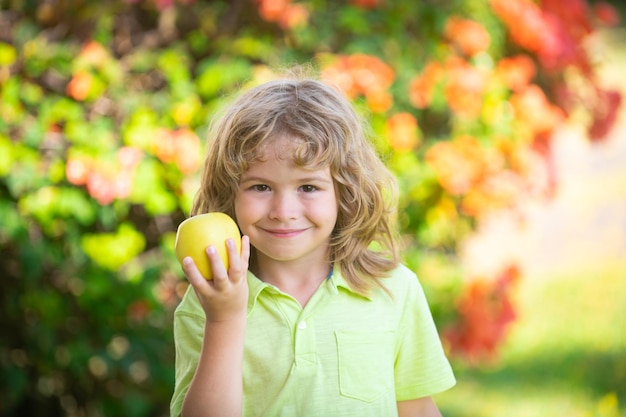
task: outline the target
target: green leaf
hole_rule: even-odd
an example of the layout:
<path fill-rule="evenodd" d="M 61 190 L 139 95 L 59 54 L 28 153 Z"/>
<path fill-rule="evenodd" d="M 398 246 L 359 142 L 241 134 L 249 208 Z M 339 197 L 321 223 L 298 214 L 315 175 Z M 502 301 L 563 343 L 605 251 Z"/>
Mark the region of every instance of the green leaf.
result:
<path fill-rule="evenodd" d="M 15 48 L 11 45 L 4 43 L 0 42 L 0 67 L 4 66 L 8 66 L 12 65 L 15 61 L 17 57 L 17 53 Z"/>
<path fill-rule="evenodd" d="M 59 195 L 56 204 L 55 210 L 58 215 L 69 218 L 73 218 L 83 225 L 88 225 L 94 223 L 96 216 L 96 209 L 91 200 L 81 189 L 65 187 L 59 189 Z"/>
<path fill-rule="evenodd" d="M 166 190 L 164 182 L 160 172 L 162 168 L 159 163 L 154 160 L 144 159 L 137 168 L 133 182 L 132 192 L 130 198 L 132 202 L 144 205 L 147 212 L 153 215 L 169 214 L 176 210 L 178 203 L 176 197 Z"/>
<path fill-rule="evenodd" d="M 43 125 L 47 125 L 69 121 L 80 121 L 85 120 L 85 111 L 82 105 L 66 97 L 61 97 L 55 96 L 46 100 L 41 104 L 39 119 Z"/>
<path fill-rule="evenodd" d="M 93 156 L 97 156 L 99 152 L 109 151 L 117 148 L 118 144 L 112 120 L 104 117 L 100 117 L 90 121 L 82 120 L 74 120 L 67 123 L 64 130 L 66 137 L 73 143 L 82 147 L 93 150 L 97 153 Z"/>
<path fill-rule="evenodd" d="M 247 60 L 239 58 L 233 58 L 231 59 L 212 59 L 203 61 L 199 65 L 199 70 L 200 74 L 196 80 L 196 84 L 199 94 L 204 98 L 210 98 L 215 96 L 221 91 L 227 91 L 237 84 L 242 82 L 248 78 L 251 74 L 251 65 Z"/>
<path fill-rule="evenodd" d="M 147 151 L 151 151 L 153 137 L 158 126 L 158 115 L 152 110 L 146 107 L 139 107 L 131 115 L 127 123 L 122 129 L 122 135 L 124 143 L 130 146 L 134 146 Z"/>
<path fill-rule="evenodd" d="M 368 34 L 371 28 L 365 13 L 363 10 L 357 7 L 346 7 L 341 10 L 338 19 L 338 26 L 344 28 L 350 32 L 363 35 Z"/>
<path fill-rule="evenodd" d="M 95 220 L 96 213 L 95 208 L 90 199 L 86 196 L 82 190 L 76 188 L 49 186 L 39 189 L 20 198 L 19 203 L 20 212 L 24 215 L 33 216 L 48 234 L 56 236 L 59 232 L 59 228 L 64 224 L 58 220 L 65 219 L 74 219 L 79 223 L 85 225 L 92 224 Z"/>
<path fill-rule="evenodd" d="M 250 58 L 257 59 L 262 59 L 271 55 L 274 50 L 274 46 L 270 39 L 264 38 L 246 37 L 242 37 L 233 41 L 231 45 L 232 49 L 237 53 Z"/>
<path fill-rule="evenodd" d="M 30 190 L 39 188 L 48 185 L 48 180 L 43 176 L 39 167 L 40 157 L 38 151 L 19 144 L 13 143 L 13 161 L 11 171 L 7 177 L 6 184 L 12 196 L 16 197 Z"/>
<path fill-rule="evenodd" d="M 10 77 L 2 86 L 0 97 L 0 118 L 4 124 L 10 125 L 18 122 L 24 117 L 24 110 L 22 104 L 19 99 L 20 81 L 17 77 Z"/>
<path fill-rule="evenodd" d="M 145 48 L 138 48 L 125 56 L 125 62 L 129 67 L 130 70 L 135 72 L 144 73 L 154 69 L 157 61 L 157 55 L 155 52 Z"/>
<path fill-rule="evenodd" d="M 123 265 L 138 255 L 142 252 L 146 244 L 144 236 L 129 223 L 122 223 L 116 232 L 112 233 L 92 234 L 85 234 L 81 240 L 81 245 L 86 254 L 99 265 L 107 269 L 116 271 Z"/>
<path fill-rule="evenodd" d="M 163 72 L 166 78 L 172 82 L 173 81 L 189 80 L 191 77 L 189 69 L 189 57 L 185 51 L 180 48 L 171 48 L 165 50 L 159 57 L 157 62 L 159 67 Z"/>
<path fill-rule="evenodd" d="M 10 241 L 17 238 L 20 233 L 25 231 L 24 218 L 18 211 L 15 205 L 11 202 L 0 200 L 0 243 L 6 241 Z"/>
<path fill-rule="evenodd" d="M 27 81 L 23 81 L 21 85 L 20 90 L 20 94 L 21 98 L 26 104 L 31 105 L 38 105 L 43 100 L 44 94 L 42 88 L 37 84 L 32 83 Z"/>
<path fill-rule="evenodd" d="M 4 177 L 10 173 L 15 158 L 13 149 L 13 145 L 11 141 L 8 137 L 0 134 L 0 177 Z"/>

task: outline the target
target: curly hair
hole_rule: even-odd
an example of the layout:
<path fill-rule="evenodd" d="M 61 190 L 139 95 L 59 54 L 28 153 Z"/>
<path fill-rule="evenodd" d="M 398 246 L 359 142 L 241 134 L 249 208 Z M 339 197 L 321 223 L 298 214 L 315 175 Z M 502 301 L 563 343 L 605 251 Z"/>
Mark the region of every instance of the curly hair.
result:
<path fill-rule="evenodd" d="M 395 223 L 397 188 L 395 177 L 386 167 L 365 134 L 365 122 L 357 114 L 349 101 L 335 87 L 313 78 L 292 77 L 270 81 L 247 90 L 228 106 L 211 127 L 209 133 L 209 143 L 200 187 L 193 204 L 191 215 L 220 210 L 235 218 L 234 201 L 241 176 L 253 162 L 261 159 L 266 143 L 281 137 L 293 138 L 298 144 L 293 158 L 297 165 L 315 169 L 328 167 L 334 182 L 338 201 L 338 217 L 330 242 L 330 261 L 338 267 L 352 289 L 366 295 L 374 285 L 384 288 L 380 281 L 398 264 L 397 240 Z"/>

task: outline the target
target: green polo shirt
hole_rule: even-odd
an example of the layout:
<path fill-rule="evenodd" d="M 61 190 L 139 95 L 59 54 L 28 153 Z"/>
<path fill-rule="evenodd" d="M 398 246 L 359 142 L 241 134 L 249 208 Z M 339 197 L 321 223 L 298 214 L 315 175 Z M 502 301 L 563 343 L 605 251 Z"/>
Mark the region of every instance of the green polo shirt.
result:
<path fill-rule="evenodd" d="M 366 417 L 397 416 L 396 402 L 429 396 L 452 387 L 455 383 L 453 372 L 445 355 L 424 294 L 416 276 L 407 268 L 401 265 L 383 282 L 389 293 L 375 288 L 367 298 L 351 290 L 337 269 L 319 288 L 304 308 L 293 298 L 249 273 L 248 282 L 250 291 L 243 368 L 243 417 Z M 174 333 L 176 344 L 176 383 L 171 405 L 171 416 L 178 416 L 197 365 L 202 343 L 205 315 L 191 286 L 176 310 L 174 318 Z"/>

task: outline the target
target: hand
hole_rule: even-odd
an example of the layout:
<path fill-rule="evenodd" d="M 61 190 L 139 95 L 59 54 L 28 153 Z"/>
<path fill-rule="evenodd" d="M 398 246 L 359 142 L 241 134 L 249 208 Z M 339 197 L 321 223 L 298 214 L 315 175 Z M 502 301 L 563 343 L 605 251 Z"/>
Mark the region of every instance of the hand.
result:
<path fill-rule="evenodd" d="M 186 257 L 183 261 L 183 269 L 199 300 L 206 315 L 207 322 L 223 322 L 235 319 L 245 319 L 247 312 L 248 291 L 247 280 L 247 274 L 250 251 L 249 237 L 243 235 L 241 245 L 241 253 L 238 253 L 234 240 L 228 238 L 226 242 L 230 264 L 228 272 L 214 246 L 207 247 L 206 252 L 210 262 L 213 274 L 213 280 L 207 280 L 201 275 L 191 257 Z"/>

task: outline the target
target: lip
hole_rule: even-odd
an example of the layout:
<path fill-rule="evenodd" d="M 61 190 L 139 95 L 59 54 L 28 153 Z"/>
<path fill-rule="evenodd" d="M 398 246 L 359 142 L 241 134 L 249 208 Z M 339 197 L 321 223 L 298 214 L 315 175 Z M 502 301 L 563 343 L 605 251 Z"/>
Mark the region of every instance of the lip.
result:
<path fill-rule="evenodd" d="M 308 229 L 263 229 L 265 232 L 275 237 L 280 238 L 289 238 L 297 236 L 301 234 Z"/>

